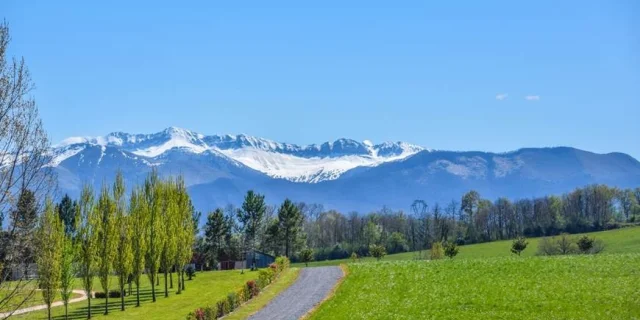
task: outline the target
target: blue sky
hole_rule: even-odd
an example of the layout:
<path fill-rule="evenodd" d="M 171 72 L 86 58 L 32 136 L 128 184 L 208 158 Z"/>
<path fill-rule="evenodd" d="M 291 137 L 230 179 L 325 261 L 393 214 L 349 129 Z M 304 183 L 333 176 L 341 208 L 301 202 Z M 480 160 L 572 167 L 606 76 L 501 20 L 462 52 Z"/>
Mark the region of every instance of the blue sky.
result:
<path fill-rule="evenodd" d="M 227 5 L 209 1 L 37 1 L 3 0 L 0 4 L 0 16 L 9 21 L 12 35 L 11 54 L 25 57 L 38 89 L 33 93 L 53 142 L 69 136 L 102 135 L 112 131 L 139 133 L 155 132 L 169 126 L 178 126 L 204 133 L 245 133 L 286 142 L 306 144 L 344 137 L 377 142 L 402 140 L 437 149 L 504 151 L 525 147 L 568 145 L 597 152 L 622 151 L 640 159 L 640 1 L 401 1 L 396 7 L 387 1 L 323 1 L 312 7 L 305 1 L 228 1 Z"/>

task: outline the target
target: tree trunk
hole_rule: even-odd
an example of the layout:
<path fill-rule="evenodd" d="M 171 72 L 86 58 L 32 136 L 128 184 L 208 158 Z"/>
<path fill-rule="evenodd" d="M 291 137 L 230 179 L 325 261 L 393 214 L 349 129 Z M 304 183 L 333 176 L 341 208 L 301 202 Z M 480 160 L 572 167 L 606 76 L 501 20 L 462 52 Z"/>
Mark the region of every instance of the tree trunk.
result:
<path fill-rule="evenodd" d="M 87 319 L 91 319 L 91 297 L 92 293 L 90 291 L 88 295 L 88 300 Z"/>
<path fill-rule="evenodd" d="M 140 298 L 139 283 L 140 283 L 138 278 L 138 281 L 136 283 L 136 307 L 140 307 Z"/>
<path fill-rule="evenodd" d="M 170 282 L 170 288 L 173 289 L 173 276 L 172 278 L 173 271 L 171 268 L 169 272 Z"/>
<path fill-rule="evenodd" d="M 155 302 L 156 302 L 155 286 L 154 283 L 156 279 L 152 273 L 151 278 L 152 296 L 152 301 Z M 138 289 L 138 307 L 139 305 L 139 287 Z"/>
<path fill-rule="evenodd" d="M 105 290 L 105 308 L 104 315 L 108 315 L 108 301 L 109 295 L 108 290 Z"/>
<path fill-rule="evenodd" d="M 166 268 L 165 267 L 164 274 L 164 281 L 165 293 L 165 297 L 168 297 L 168 274 L 167 274 L 168 272 Z"/>
<path fill-rule="evenodd" d="M 185 274 L 184 267 L 181 272 L 182 282 L 182 290 L 185 290 L 185 285 L 184 272 Z"/>
<path fill-rule="evenodd" d="M 68 305 L 69 304 L 65 303 L 65 319 L 68 320 Z"/>
<path fill-rule="evenodd" d="M 125 292 L 124 283 L 123 286 L 121 288 L 121 311 L 124 311 L 125 309 L 125 301 L 124 303 Z"/>

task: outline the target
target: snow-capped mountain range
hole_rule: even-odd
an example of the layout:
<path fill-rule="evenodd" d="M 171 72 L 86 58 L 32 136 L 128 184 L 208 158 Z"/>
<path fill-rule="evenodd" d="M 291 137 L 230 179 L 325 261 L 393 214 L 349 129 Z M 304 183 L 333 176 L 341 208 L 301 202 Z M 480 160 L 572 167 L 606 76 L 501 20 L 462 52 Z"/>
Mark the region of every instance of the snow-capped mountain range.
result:
<path fill-rule="evenodd" d="M 111 183 L 117 170 L 122 171 L 128 186 L 141 183 L 153 167 L 164 175 L 183 174 L 195 206 L 199 209 L 205 211 L 230 204 L 239 205 L 246 191 L 251 189 L 264 194 L 269 204 L 277 204 L 286 198 L 298 201 L 323 204 L 327 209 L 366 211 L 378 209 L 384 205 L 394 208 L 408 210 L 414 199 L 445 203 L 459 199 L 466 192 L 473 189 L 489 200 L 500 197 L 519 198 L 562 193 L 587 184 L 600 183 L 621 187 L 640 187 L 640 162 L 626 154 L 618 153 L 599 154 L 568 147 L 540 148 L 527 148 L 504 153 L 429 150 L 422 147 L 403 142 L 377 144 L 346 139 L 304 146 L 277 142 L 247 135 L 206 135 L 179 128 L 172 127 L 157 133 L 145 134 L 111 133 L 101 137 L 80 137 L 66 139 L 52 148 L 49 164 L 57 174 L 60 193 L 68 193 L 75 198 L 79 195 L 82 185 L 88 183 L 98 189 L 102 183 Z"/>
<path fill-rule="evenodd" d="M 110 146 L 131 153 L 152 166 L 162 161 L 162 155 L 172 150 L 195 154 L 212 153 L 223 156 L 272 177 L 285 179 L 289 181 L 315 183 L 339 178 L 345 172 L 357 167 L 371 167 L 387 162 L 403 159 L 423 150 L 422 147 L 402 142 L 387 142 L 375 145 L 368 140 L 361 142 L 349 139 L 339 139 L 333 142 L 303 146 L 293 144 L 281 143 L 242 134 L 236 135 L 215 135 L 207 136 L 177 127 L 171 127 L 155 134 L 132 134 L 117 132 L 98 137 L 72 137 L 64 140 L 53 148 L 53 157 L 50 165 L 54 166 L 92 146 L 98 146 L 103 150 Z"/>

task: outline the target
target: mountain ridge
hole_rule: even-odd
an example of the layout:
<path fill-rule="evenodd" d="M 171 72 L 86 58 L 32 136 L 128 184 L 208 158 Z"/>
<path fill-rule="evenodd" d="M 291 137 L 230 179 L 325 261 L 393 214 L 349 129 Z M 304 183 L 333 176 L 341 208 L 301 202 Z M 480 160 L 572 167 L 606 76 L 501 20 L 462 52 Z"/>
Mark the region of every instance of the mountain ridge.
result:
<path fill-rule="evenodd" d="M 347 211 L 369 211 L 385 205 L 399 209 L 407 209 L 413 200 L 420 199 L 443 204 L 452 200 L 458 200 L 464 192 L 474 189 L 489 199 L 505 196 L 513 199 L 563 193 L 588 184 L 601 183 L 619 187 L 640 187 L 640 162 L 627 154 L 616 152 L 600 154 L 569 147 L 526 148 L 500 153 L 477 151 L 457 151 L 431 150 L 402 142 L 373 144 L 367 141 L 359 142 L 349 139 L 340 139 L 324 148 L 316 144 L 312 145 L 315 154 L 302 152 L 303 147 L 245 135 L 218 135 L 208 136 L 178 128 L 169 128 L 158 133 L 132 135 L 120 132 L 101 137 L 68 139 L 52 149 L 50 166 L 58 173 L 61 191 L 77 195 L 83 182 L 99 187 L 103 182 L 111 183 L 116 171 L 122 169 L 128 186 L 141 183 L 149 171 L 155 168 L 163 175 L 183 174 L 196 207 L 204 211 L 231 203 L 238 205 L 249 188 L 264 193 L 273 205 L 289 197 L 297 201 L 320 203 L 329 208 Z M 371 150 L 378 145 L 377 151 L 387 148 L 398 148 L 398 150 L 380 155 Z"/>

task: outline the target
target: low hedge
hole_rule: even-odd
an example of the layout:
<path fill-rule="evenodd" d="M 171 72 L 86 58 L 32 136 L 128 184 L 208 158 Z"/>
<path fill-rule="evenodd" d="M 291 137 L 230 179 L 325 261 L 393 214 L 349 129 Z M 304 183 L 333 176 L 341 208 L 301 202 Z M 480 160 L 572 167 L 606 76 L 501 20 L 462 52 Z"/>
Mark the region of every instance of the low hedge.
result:
<path fill-rule="evenodd" d="M 109 298 L 120 298 L 121 296 L 121 292 L 117 290 L 116 290 L 109 291 L 109 295 L 108 293 Z M 106 297 L 106 296 L 105 292 L 95 292 L 94 294 L 94 298 L 99 299 L 105 299 Z M 125 292 L 125 297 L 126 295 L 126 290 Z"/>
<path fill-rule="evenodd" d="M 222 317 L 232 312 L 241 305 L 246 302 L 259 295 L 263 289 L 277 279 L 281 273 L 290 267 L 290 262 L 288 258 L 284 257 L 278 257 L 275 263 L 271 264 L 268 268 L 260 270 L 258 279 L 248 281 L 240 288 L 235 291 L 228 294 L 226 298 L 220 300 L 210 307 L 199 308 L 187 315 L 187 320 L 214 320 Z"/>

